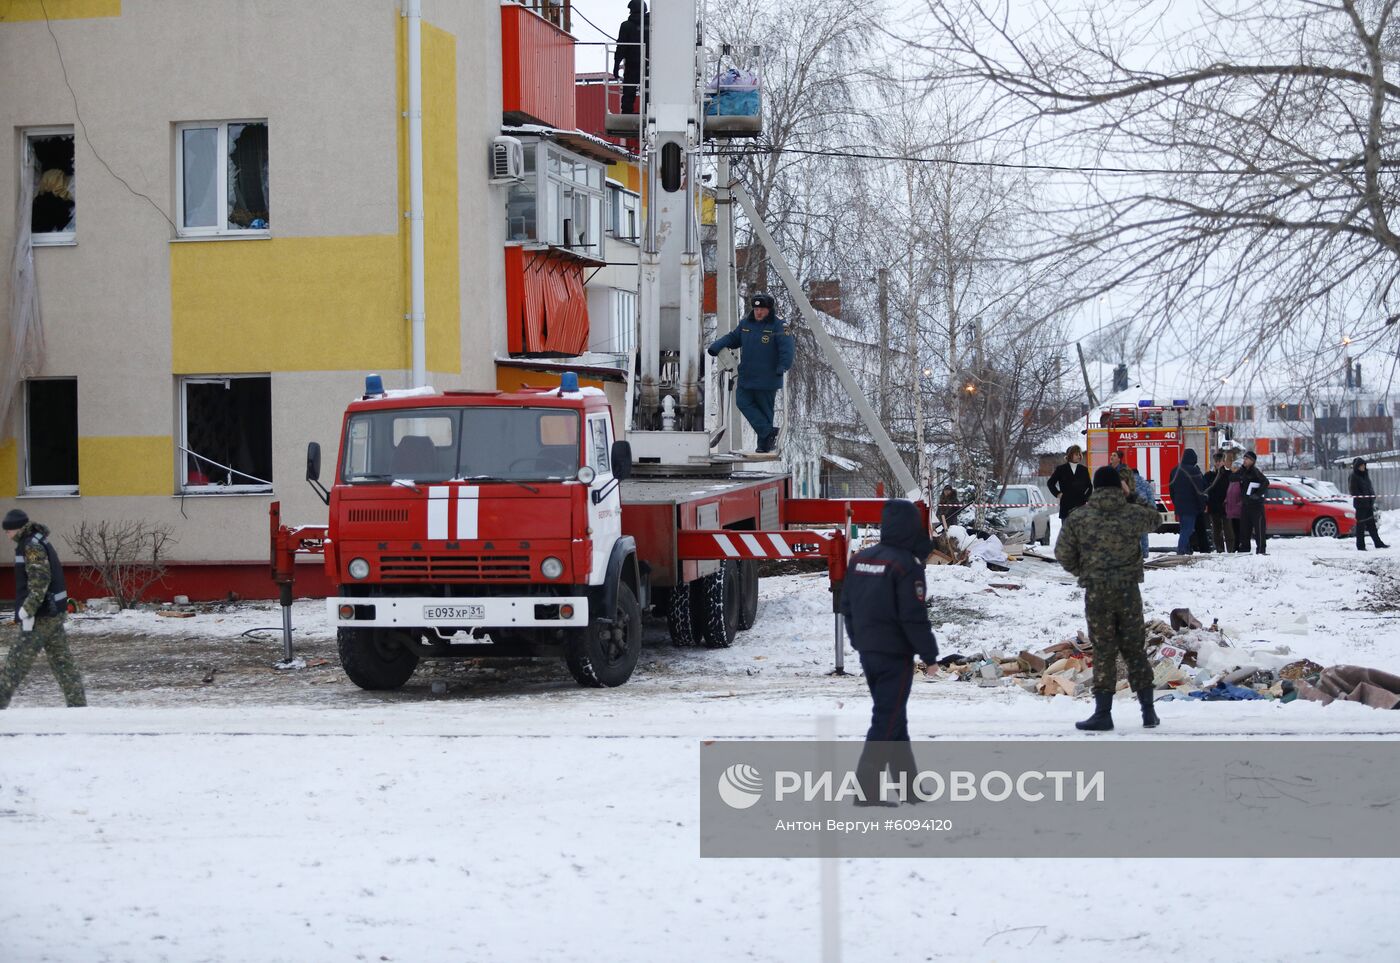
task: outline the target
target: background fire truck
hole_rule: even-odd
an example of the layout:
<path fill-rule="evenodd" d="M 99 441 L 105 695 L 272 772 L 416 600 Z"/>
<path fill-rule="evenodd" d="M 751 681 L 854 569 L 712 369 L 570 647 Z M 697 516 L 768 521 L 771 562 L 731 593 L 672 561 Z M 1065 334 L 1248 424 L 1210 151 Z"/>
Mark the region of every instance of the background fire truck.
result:
<path fill-rule="evenodd" d="M 1158 496 L 1159 507 L 1166 515 L 1165 530 L 1175 529 L 1177 522 L 1169 491 L 1170 477 L 1188 448 L 1195 451 L 1203 472 L 1211 468 L 1211 453 L 1219 447 L 1218 432 L 1209 413 L 1180 399 L 1165 405 L 1157 405 L 1148 399 L 1134 405 L 1113 405 L 1099 413 L 1096 422 L 1092 413 L 1086 429 L 1087 446 L 1086 464 L 1091 474 L 1096 468 L 1108 464 L 1110 451 L 1118 451 L 1128 465 L 1134 468 L 1152 484 Z"/>

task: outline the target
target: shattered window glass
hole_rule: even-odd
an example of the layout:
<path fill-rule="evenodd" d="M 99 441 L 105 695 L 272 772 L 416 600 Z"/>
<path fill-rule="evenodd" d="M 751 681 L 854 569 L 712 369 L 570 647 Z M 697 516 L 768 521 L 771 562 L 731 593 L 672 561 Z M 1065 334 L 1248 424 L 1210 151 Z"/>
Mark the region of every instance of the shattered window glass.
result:
<path fill-rule="evenodd" d="M 227 226 L 231 229 L 267 230 L 270 226 L 269 193 L 268 127 L 266 123 L 230 123 L 228 127 L 228 157 Z"/>

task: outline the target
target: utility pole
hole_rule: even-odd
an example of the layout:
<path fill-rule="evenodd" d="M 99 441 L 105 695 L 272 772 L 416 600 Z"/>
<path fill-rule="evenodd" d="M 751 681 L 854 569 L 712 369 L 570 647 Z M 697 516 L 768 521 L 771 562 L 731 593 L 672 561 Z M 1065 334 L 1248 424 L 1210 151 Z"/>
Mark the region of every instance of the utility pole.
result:
<path fill-rule="evenodd" d="M 1095 394 L 1091 385 L 1087 369 L 1087 365 L 1081 343 L 1076 342 L 1076 351 L 1077 351 L 1089 404 L 1091 408 L 1096 407 L 1098 403 Z"/>
<path fill-rule="evenodd" d="M 881 423 L 889 426 L 889 314 L 888 291 L 888 268 L 882 267 L 877 270 L 879 326 L 879 368 L 878 401 Z"/>

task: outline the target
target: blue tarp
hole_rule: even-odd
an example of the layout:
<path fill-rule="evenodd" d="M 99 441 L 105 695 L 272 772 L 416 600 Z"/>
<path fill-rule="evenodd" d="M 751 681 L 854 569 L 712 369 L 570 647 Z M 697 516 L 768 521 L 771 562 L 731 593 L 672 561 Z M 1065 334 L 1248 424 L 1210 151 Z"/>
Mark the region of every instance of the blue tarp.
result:
<path fill-rule="evenodd" d="M 759 92 L 755 89 L 722 89 L 714 94 L 707 94 L 705 98 L 705 116 L 757 116 L 760 111 L 760 101 Z"/>
<path fill-rule="evenodd" d="M 1190 692 L 1187 697 L 1209 701 L 1243 701 L 1268 698 L 1254 690 L 1234 685 L 1220 683 L 1208 689 Z"/>

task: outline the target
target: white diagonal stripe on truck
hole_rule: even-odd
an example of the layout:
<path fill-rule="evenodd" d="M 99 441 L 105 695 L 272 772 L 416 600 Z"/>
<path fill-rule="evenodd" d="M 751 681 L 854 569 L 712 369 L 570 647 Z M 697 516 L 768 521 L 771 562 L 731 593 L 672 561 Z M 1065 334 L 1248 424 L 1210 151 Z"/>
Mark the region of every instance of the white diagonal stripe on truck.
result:
<path fill-rule="evenodd" d="M 726 555 L 730 557 L 740 557 L 741 554 L 733 544 L 728 536 L 724 535 L 715 535 L 714 538 Z"/>
<path fill-rule="evenodd" d="M 479 538 L 479 488 L 475 486 L 460 486 L 457 491 L 457 505 L 456 538 L 463 540 L 474 540 Z"/>
<path fill-rule="evenodd" d="M 755 557 L 765 557 L 766 551 L 755 536 L 748 534 L 741 534 L 740 537 L 747 548 L 752 552 Z"/>
<path fill-rule="evenodd" d="M 428 489 L 427 520 L 427 538 L 431 540 L 446 540 L 449 536 L 449 503 L 448 499 L 449 489 L 445 486 L 433 486 Z"/>
<path fill-rule="evenodd" d="M 771 534 L 767 537 L 781 556 L 789 557 L 794 554 L 781 536 L 776 534 Z"/>

